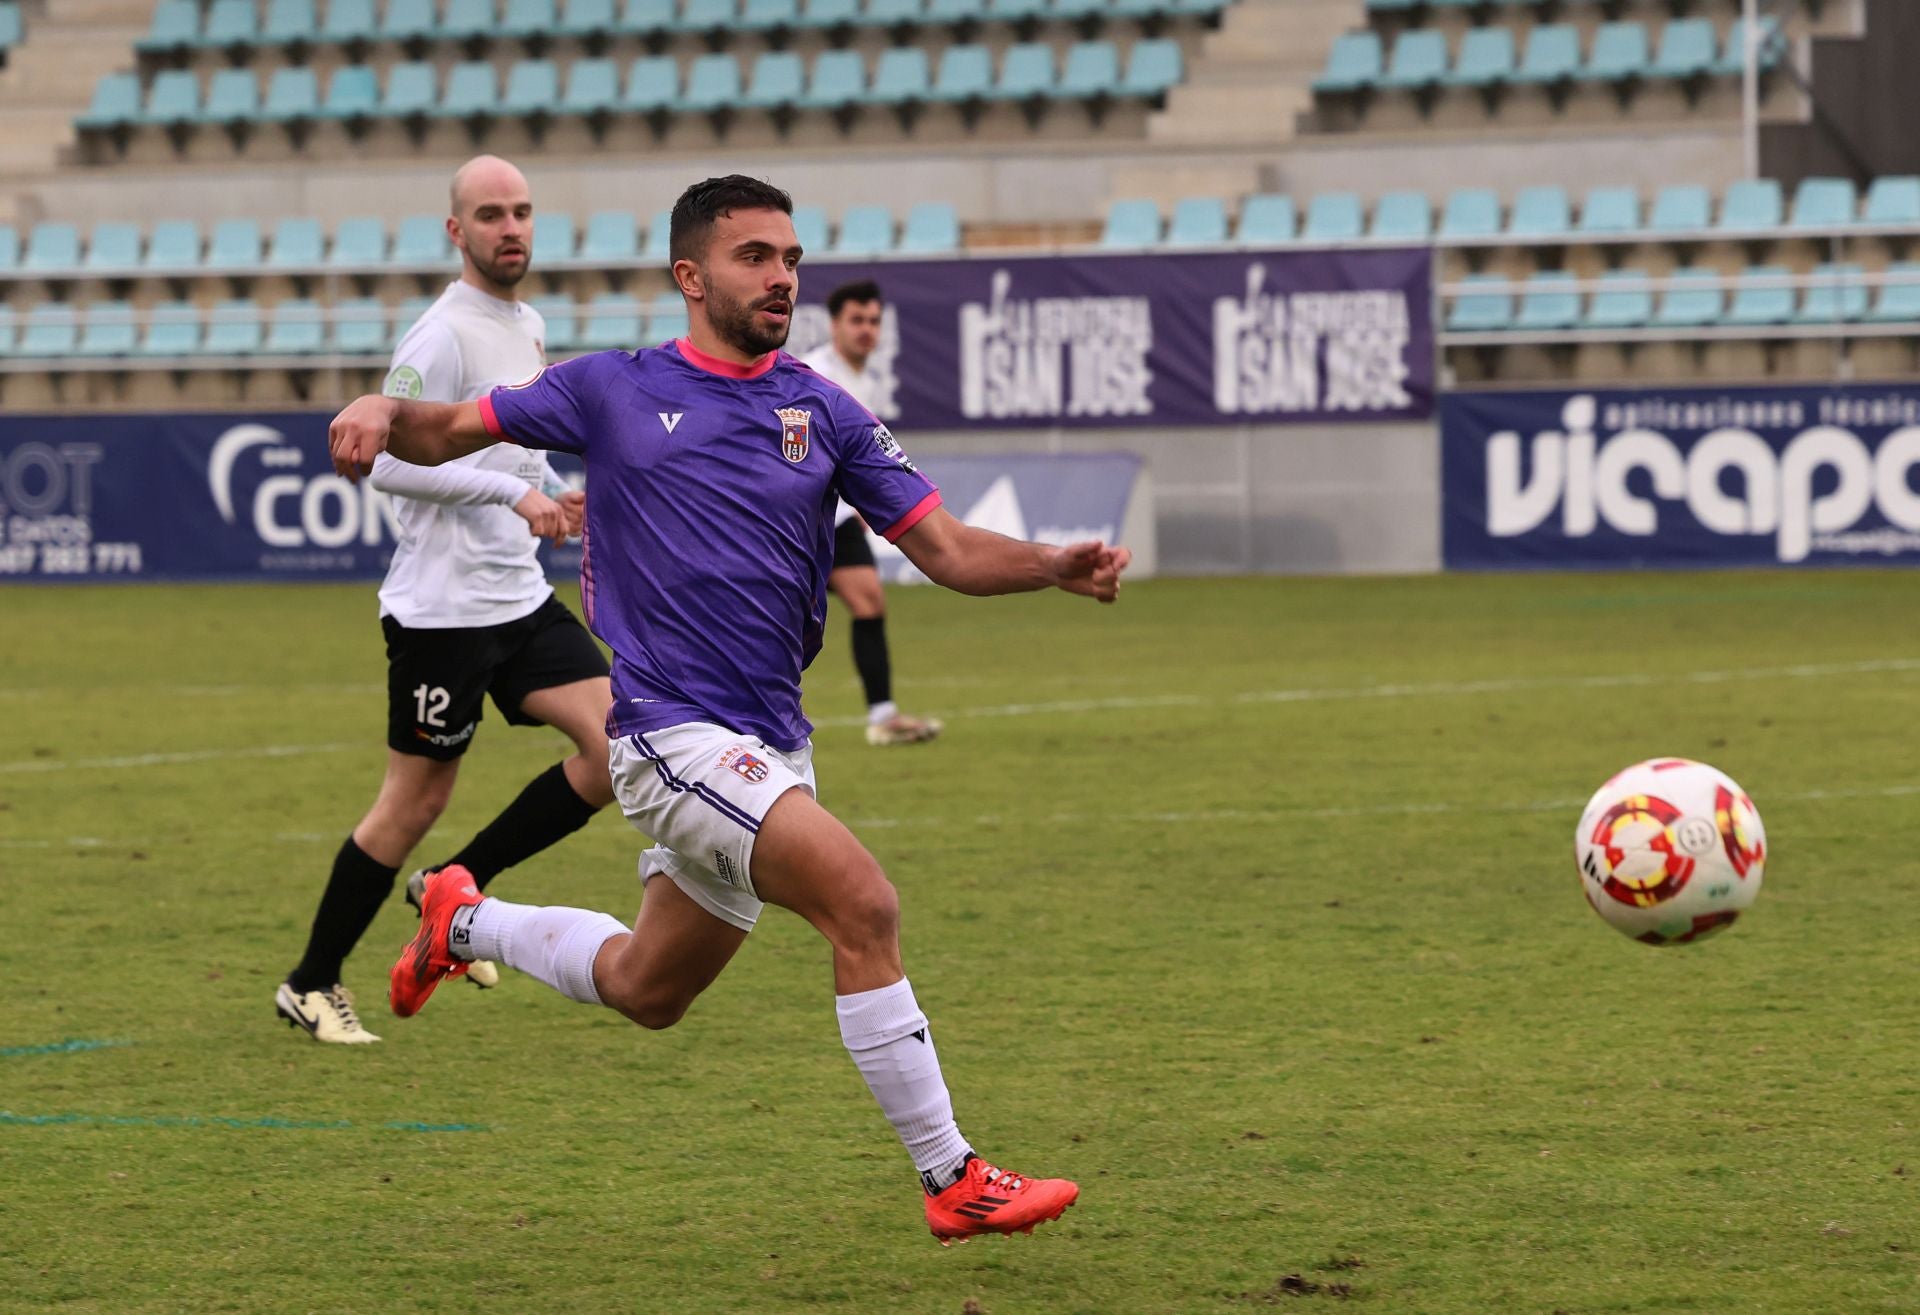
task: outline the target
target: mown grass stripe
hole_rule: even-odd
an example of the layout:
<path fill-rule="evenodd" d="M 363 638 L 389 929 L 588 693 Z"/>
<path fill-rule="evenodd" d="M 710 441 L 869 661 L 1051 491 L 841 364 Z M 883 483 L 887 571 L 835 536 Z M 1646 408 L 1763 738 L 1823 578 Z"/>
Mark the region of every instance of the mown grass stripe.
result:
<path fill-rule="evenodd" d="M 133 1042 L 124 1040 L 93 1040 L 70 1038 L 59 1042 L 31 1045 L 0 1047 L 0 1058 L 10 1058 L 56 1054 L 67 1054 L 131 1046 Z"/>
<path fill-rule="evenodd" d="M 0 1126 L 41 1126 L 80 1125 L 166 1129 L 185 1128 L 267 1129 L 274 1130 L 345 1130 L 360 1126 L 349 1120 L 298 1120 L 267 1116 L 243 1118 L 230 1116 L 168 1115 L 143 1116 L 103 1115 L 70 1112 L 53 1114 L 23 1114 L 0 1109 Z M 491 1132 L 487 1125 L 465 1124 L 434 1124 L 416 1121 L 388 1121 L 375 1126 L 388 1130 L 431 1133 Z"/>

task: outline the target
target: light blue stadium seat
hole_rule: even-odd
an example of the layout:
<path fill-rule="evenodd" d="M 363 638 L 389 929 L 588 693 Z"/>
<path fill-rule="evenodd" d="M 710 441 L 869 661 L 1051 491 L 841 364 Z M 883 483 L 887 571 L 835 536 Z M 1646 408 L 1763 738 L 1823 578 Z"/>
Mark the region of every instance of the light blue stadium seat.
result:
<path fill-rule="evenodd" d="M 405 266 L 446 264 L 451 261 L 453 252 L 443 218 L 435 215 L 416 215 L 403 218 L 396 229 L 390 258 L 393 264 Z"/>
<path fill-rule="evenodd" d="M 643 341 L 653 344 L 663 344 L 685 336 L 688 331 L 688 319 L 684 301 L 677 294 L 667 293 L 655 297 L 650 305 L 646 333 Z"/>
<path fill-rule="evenodd" d="M 755 59 L 746 92 L 740 103 L 750 107 L 770 110 L 798 105 L 803 101 L 805 93 L 805 68 L 800 55 L 792 51 L 763 52 Z"/>
<path fill-rule="evenodd" d="M 1483 88 L 1502 84 L 1510 80 L 1516 69 L 1515 45 L 1511 29 L 1503 26 L 1471 28 L 1463 38 L 1457 59 L 1451 71 L 1441 80 L 1449 86 Z"/>
<path fill-rule="evenodd" d="M 1570 232 L 1572 226 L 1570 200 L 1565 190 L 1557 185 L 1522 188 L 1516 195 L 1509 222 L 1508 233 L 1516 237 L 1559 237 Z"/>
<path fill-rule="evenodd" d="M 663 266 L 669 262 L 671 232 L 670 211 L 662 210 L 651 216 L 645 235 L 645 244 L 641 254 L 642 261 Z"/>
<path fill-rule="evenodd" d="M 1654 310 L 1653 294 L 1649 288 L 1604 289 L 1593 293 L 1586 314 L 1579 324 L 1586 329 L 1619 329 L 1642 327 L 1652 318 Z M 1614 270 L 1601 275 L 1602 284 L 1632 284 L 1645 282 L 1648 277 L 1643 270 Z"/>
<path fill-rule="evenodd" d="M 1313 243 L 1342 242 L 1357 240 L 1364 235 L 1364 210 L 1360 198 L 1352 192 L 1318 193 L 1310 202 L 1301 234 L 1301 241 Z"/>
<path fill-rule="evenodd" d="M 572 217 L 564 212 L 543 211 L 535 214 L 534 235 L 530 256 L 532 264 L 538 268 L 564 264 L 573 260 L 576 250 L 576 232 Z"/>
<path fill-rule="evenodd" d="M 87 307 L 79 340 L 76 346 L 76 355 L 92 358 L 132 356 L 136 351 L 138 338 L 135 313 L 132 307 L 124 301 L 95 302 Z"/>
<path fill-rule="evenodd" d="M 866 10 L 862 24 L 870 26 L 904 26 L 920 23 L 925 16 L 924 0 L 866 0 Z"/>
<path fill-rule="evenodd" d="M 739 64 L 731 54 L 715 54 L 702 55 L 693 62 L 680 104 L 686 110 L 708 112 L 729 108 L 736 104 L 742 96 Z"/>
<path fill-rule="evenodd" d="M 584 262 L 610 264 L 634 261 L 639 255 L 639 238 L 634 214 L 626 211 L 607 210 L 594 213 L 587 222 L 578 251 L 579 258 Z"/>
<path fill-rule="evenodd" d="M 927 98 L 939 102 L 957 103 L 986 99 L 992 93 L 993 71 L 991 52 L 983 44 L 950 45 L 940 56 L 934 83 Z"/>
<path fill-rule="evenodd" d="M 1869 188 L 1862 213 L 1862 221 L 1870 225 L 1887 226 L 1920 227 L 1920 177 L 1904 176 L 1884 176 L 1875 179 Z"/>
<path fill-rule="evenodd" d="M 587 115 L 611 112 L 620 103 L 619 73 L 615 60 L 604 58 L 584 58 L 573 61 L 569 66 L 566 87 L 558 106 L 562 114 Z"/>
<path fill-rule="evenodd" d="M 335 268 L 361 268 L 382 266 L 387 262 L 387 235 L 384 223 L 379 218 L 365 216 L 342 220 L 335 230 L 328 263 Z"/>
<path fill-rule="evenodd" d="M 319 23 L 314 0 L 270 0 L 260 32 L 260 44 L 275 46 L 294 46 L 310 44 L 317 40 L 319 33 Z"/>
<path fill-rule="evenodd" d="M 1312 84 L 1315 93 L 1330 94 L 1348 93 L 1372 87 L 1378 82 L 1384 71 L 1384 56 L 1379 34 L 1370 31 L 1339 35 L 1330 49 L 1327 63 L 1322 75 Z"/>
<path fill-rule="evenodd" d="M 998 80 L 993 89 L 993 95 L 1000 100 L 1023 101 L 1046 97 L 1052 93 L 1057 82 L 1052 46 L 1043 43 L 1031 42 L 1013 45 L 1005 53 Z"/>
<path fill-rule="evenodd" d="M 895 244 L 894 223 L 891 211 L 883 206 L 855 206 L 847 209 L 843 216 L 832 250 L 835 255 L 862 257 L 883 254 L 892 251 Z"/>
<path fill-rule="evenodd" d="M 1639 196 L 1635 188 L 1628 186 L 1601 186 L 1589 191 L 1582 206 L 1579 227 L 1580 234 L 1594 236 L 1639 231 L 1641 224 Z"/>
<path fill-rule="evenodd" d="M 1119 93 L 1125 97 L 1157 100 L 1184 78 L 1184 65 L 1182 51 L 1178 42 L 1167 38 L 1136 41 L 1130 49 Z"/>
<path fill-rule="evenodd" d="M 1053 94 L 1062 99 L 1094 99 L 1113 95 L 1118 92 L 1121 84 L 1119 55 L 1116 46 L 1110 41 L 1083 41 L 1075 44 L 1068 50 L 1061 78 Z"/>
<path fill-rule="evenodd" d="M 130 73 L 110 73 L 102 77 L 96 84 L 89 108 L 76 122 L 82 129 L 98 129 L 119 127 L 137 122 L 140 114 L 141 87 L 138 75 Z"/>
<path fill-rule="evenodd" d="M 156 75 L 149 89 L 145 108 L 141 116 L 141 122 L 162 127 L 189 124 L 199 117 L 199 83 L 197 75 L 189 70 L 167 70 Z"/>
<path fill-rule="evenodd" d="M 272 71 L 260 116 L 265 122 L 286 123 L 309 121 L 318 117 L 320 102 L 317 76 L 314 69 L 304 66 L 283 66 Z"/>
<path fill-rule="evenodd" d="M 1425 242 L 1432 236 L 1433 222 L 1431 203 L 1425 193 L 1417 191 L 1394 191 L 1382 196 L 1375 207 L 1370 234 L 1376 240 L 1403 242 Z"/>
<path fill-rule="evenodd" d="M 438 299 L 431 295 L 420 295 L 404 299 L 394 310 L 387 337 L 387 348 L 390 352 L 418 320 Z"/>
<path fill-rule="evenodd" d="M 10 272 L 18 267 L 20 256 L 20 246 L 18 232 L 10 226 L 0 226 L 0 272 Z"/>
<path fill-rule="evenodd" d="M 617 29 L 617 15 L 614 0 L 566 0 L 555 30 L 561 35 L 576 38 L 603 38 Z"/>
<path fill-rule="evenodd" d="M 326 326 L 325 312 L 317 302 L 309 299 L 288 299 L 275 305 L 269 319 L 263 350 L 268 355 L 293 356 L 317 355 L 325 350 Z"/>
<path fill-rule="evenodd" d="M 378 114 L 380 91 L 375 70 L 371 66 L 351 65 L 336 68 L 329 79 L 326 97 L 317 117 L 338 122 L 371 118 Z"/>
<path fill-rule="evenodd" d="M 321 39 L 328 44 L 351 46 L 363 44 L 374 40 L 379 31 L 374 0 L 327 0 L 326 12 L 321 28 Z"/>
<path fill-rule="evenodd" d="M 409 62 L 394 65 L 389 71 L 379 112 L 390 118 L 405 118 L 429 115 L 438 107 L 435 66 L 424 62 Z"/>
<path fill-rule="evenodd" d="M 1436 85 L 1445 78 L 1449 65 L 1447 41 L 1444 34 L 1434 29 L 1416 29 L 1403 32 L 1395 42 L 1388 66 L 1374 84 L 1382 89 L 1418 90 Z"/>
<path fill-rule="evenodd" d="M 1518 330 L 1546 331 L 1572 328 L 1579 322 L 1581 309 L 1581 295 L 1572 288 L 1576 281 L 1571 273 L 1564 271 L 1546 271 L 1533 274 L 1527 281 L 1514 324 Z"/>
<path fill-rule="evenodd" d="M 260 118 L 258 86 L 254 72 L 250 69 L 230 69 L 216 71 L 209 85 L 206 101 L 200 113 L 200 122 L 224 126 L 240 123 L 252 123 Z"/>
<path fill-rule="evenodd" d="M 1811 271 L 1813 276 L 1828 281 L 1814 284 L 1806 289 L 1799 308 L 1793 317 L 1794 322 L 1804 324 L 1827 324 L 1859 321 L 1866 318 L 1869 310 L 1869 294 L 1864 282 L 1865 272 L 1861 265 L 1849 263 L 1821 263 Z"/>
<path fill-rule="evenodd" d="M 259 223 L 251 219 L 229 219 L 218 222 L 212 232 L 204 266 L 209 270 L 252 270 L 263 264 L 263 241 Z M 156 231 L 154 246 L 159 245 L 159 236 Z"/>
<path fill-rule="evenodd" d="M 527 303 L 541 315 L 544 325 L 543 342 L 549 357 L 556 353 L 573 351 L 578 335 L 576 302 L 566 294 L 551 294 L 529 298 Z"/>
<path fill-rule="evenodd" d="M 523 41 L 532 37 L 553 35 L 559 28 L 559 19 L 555 0 L 506 0 L 499 27 L 500 34 Z"/>
<path fill-rule="evenodd" d="M 499 109 L 500 93 L 495 68 L 490 61 L 467 61 L 454 64 L 448 74 L 444 96 L 434 110 L 438 116 L 448 118 L 468 118 L 490 116 Z"/>
<path fill-rule="evenodd" d="M 553 114 L 559 107 L 560 101 L 558 68 L 551 59 L 520 60 L 510 67 L 501 105 L 503 114 L 525 117 Z"/>
<path fill-rule="evenodd" d="M 33 357 L 60 357 L 74 355 L 78 340 L 78 318 L 74 307 L 69 304 L 41 303 L 30 308 L 23 320 L 21 335 L 15 349 L 15 355 Z"/>
<path fill-rule="evenodd" d="M 677 26 L 679 30 L 703 33 L 725 32 L 733 28 L 738 20 L 737 0 L 684 0 Z"/>
<path fill-rule="evenodd" d="M 424 40 L 436 34 L 437 22 L 433 0 L 387 0 L 379 31 L 381 37 L 388 41 L 401 42 Z"/>
<path fill-rule="evenodd" d="M 622 107 L 631 111 L 650 112 L 672 108 L 679 102 L 680 92 L 678 62 L 671 56 L 642 56 L 635 59 L 630 67 Z"/>
<path fill-rule="evenodd" d="M 1646 27 L 1639 22 L 1613 22 L 1602 25 L 1596 33 L 1590 57 L 1582 75 L 1589 80 L 1617 83 L 1647 76 L 1651 68 Z"/>
<path fill-rule="evenodd" d="M 187 301 L 172 301 L 156 305 L 150 313 L 144 334 L 140 338 L 136 354 L 148 357 L 182 357 L 198 354 L 202 339 L 202 323 L 198 307 Z"/>
<path fill-rule="evenodd" d="M 1513 328 L 1513 298 L 1510 292 L 1463 292 L 1455 297 L 1447 318 L 1447 329 L 1452 332 L 1499 332 Z M 1469 275 L 1461 281 L 1465 285 L 1507 283 L 1502 275 Z"/>
<path fill-rule="evenodd" d="M 1444 210 L 1438 234 L 1443 238 L 1455 240 L 1472 240 L 1496 237 L 1501 231 L 1501 204 L 1496 193 L 1486 188 L 1463 188 L 1450 193 Z"/>
<path fill-rule="evenodd" d="M 1712 71 L 1723 76 L 1743 76 L 1745 68 L 1746 25 L 1744 19 L 1737 19 L 1729 28 L 1725 43 Z M 1760 33 L 1760 68 L 1764 71 L 1776 67 L 1785 57 L 1787 47 L 1778 18 L 1769 16 L 1762 18 L 1757 26 Z"/>
<path fill-rule="evenodd" d="M 374 298 L 350 298 L 334 302 L 331 335 L 331 350 L 344 355 L 381 355 L 387 351 L 387 311 L 383 303 Z"/>
<path fill-rule="evenodd" d="M 867 101 L 880 104 L 901 104 L 926 100 L 932 81 L 931 70 L 926 50 L 918 46 L 900 48 L 891 48 L 883 52 L 876 66 L 873 81 L 866 94 Z"/>
<path fill-rule="evenodd" d="M 0 357 L 12 355 L 15 350 L 17 314 L 11 307 L 0 303 Z"/>
<path fill-rule="evenodd" d="M 827 251 L 829 247 L 829 224 L 825 210 L 817 206 L 796 206 L 791 217 L 796 236 L 804 250 L 818 253 Z"/>
<path fill-rule="evenodd" d="M 263 345 L 263 331 L 259 306 L 249 298 L 233 298 L 216 303 L 208 317 L 205 336 L 201 344 L 201 354 L 212 356 L 236 356 L 257 354 Z"/>
<path fill-rule="evenodd" d="M 1723 318 L 1724 324 L 1749 326 L 1785 323 L 1794 317 L 1796 294 L 1791 288 L 1782 286 L 1757 286 L 1759 280 L 1778 280 L 1790 275 L 1789 269 L 1777 266 L 1761 266 L 1747 269 L 1736 280 L 1732 302 Z"/>
<path fill-rule="evenodd" d="M 29 234 L 26 252 L 20 268 L 31 273 L 68 273 L 77 271 L 81 264 L 81 247 L 78 229 L 72 224 L 57 222 L 42 222 L 36 224 Z"/>
<path fill-rule="evenodd" d="M 499 21 L 494 0 L 445 0 L 445 9 L 435 28 L 435 35 L 442 40 L 461 41 L 489 34 L 495 29 Z"/>
<path fill-rule="evenodd" d="M 920 254 L 953 252 L 959 250 L 961 243 L 960 227 L 957 213 L 950 204 L 939 202 L 923 202 L 913 206 L 908 213 L 899 244 L 901 252 Z"/>
<path fill-rule="evenodd" d="M 1890 282 L 1883 286 L 1866 318 L 1874 322 L 1884 323 L 1920 321 L 1920 263 L 1900 262 L 1889 265 L 1886 271 L 1887 276 L 1912 280 L 1907 282 Z"/>
<path fill-rule="evenodd" d="M 1551 85 L 1565 82 L 1579 76 L 1582 64 L 1580 32 L 1571 24 L 1556 23 L 1536 26 L 1529 34 L 1521 61 L 1512 78 L 1515 83 L 1531 85 Z"/>
<path fill-rule="evenodd" d="M 1675 185 L 1662 188 L 1656 197 L 1648 223 L 1648 228 L 1661 233 L 1684 233 L 1709 229 L 1711 222 L 1711 197 L 1706 188 L 1692 185 Z"/>
<path fill-rule="evenodd" d="M 1167 246 L 1184 247 L 1225 244 L 1228 240 L 1229 226 L 1226 208 L 1221 199 L 1210 197 L 1187 197 L 1179 200 L 1174 207 L 1164 240 Z"/>
<path fill-rule="evenodd" d="M 10 0 L 0 0 L 0 57 L 4 57 L 6 51 L 21 44 L 24 38 L 24 22 L 20 4 Z"/>
<path fill-rule="evenodd" d="M 1096 23 L 1108 17 L 1110 12 L 1108 0 L 1052 0 L 1051 15 L 1056 21 L 1065 22 L 1082 21 Z"/>
<path fill-rule="evenodd" d="M 593 297 L 585 309 L 578 329 L 578 345 L 589 350 L 633 348 L 641 345 L 641 307 L 637 299 L 630 294 L 615 292 L 603 292 Z"/>
<path fill-rule="evenodd" d="M 1683 19 L 1667 22 L 1649 71 L 1651 77 L 1681 80 L 1700 76 L 1709 72 L 1716 62 L 1717 38 L 1715 27 L 1711 19 Z"/>
<path fill-rule="evenodd" d="M 927 22 L 952 25 L 979 21 L 985 18 L 987 10 L 986 0 L 925 0 L 925 11 Z"/>
<path fill-rule="evenodd" d="M 804 0 L 798 22 L 799 27 L 814 29 L 828 29 L 857 26 L 861 21 L 859 0 Z"/>
<path fill-rule="evenodd" d="M 827 50 L 815 57 L 810 72 L 810 82 L 797 104 L 807 108 L 829 109 L 858 102 L 865 93 L 865 64 L 859 52 L 851 50 Z"/>
<path fill-rule="evenodd" d="M 200 30 L 200 12 L 193 0 L 161 0 L 156 6 L 147 33 L 136 41 L 135 49 L 142 53 L 163 54 L 187 49 L 197 43 Z"/>
<path fill-rule="evenodd" d="M 1749 232 L 1777 229 L 1782 225 L 1784 205 L 1782 190 L 1778 181 L 1773 179 L 1744 179 L 1730 185 L 1723 197 L 1719 228 L 1724 231 Z"/>
<path fill-rule="evenodd" d="M 144 266 L 153 272 L 180 272 L 198 269 L 203 264 L 201 235 L 198 224 L 192 221 L 172 220 L 156 223 L 150 232 Z"/>
<path fill-rule="evenodd" d="M 1289 243 L 1295 240 L 1297 231 L 1297 213 L 1292 197 L 1280 194 L 1254 194 L 1242 203 L 1236 235 L 1239 243 L 1251 245 Z"/>
<path fill-rule="evenodd" d="M 1848 227 L 1855 222 L 1856 198 L 1854 186 L 1850 179 L 1835 177 L 1811 177 L 1800 180 L 1793 202 L 1790 226 L 1796 229 L 1832 229 Z"/>
<path fill-rule="evenodd" d="M 89 239 L 83 268 L 90 272 L 131 270 L 139 266 L 142 247 L 142 235 L 138 225 L 130 222 L 103 222 L 95 225 Z"/>
<path fill-rule="evenodd" d="M 1713 285 L 1721 278 L 1716 270 L 1684 268 L 1675 271 L 1670 277 L 1674 284 L 1663 295 L 1653 321 L 1657 328 L 1691 328 L 1711 325 L 1719 322 L 1724 312 L 1725 298 L 1724 289 Z"/>
<path fill-rule="evenodd" d="M 267 267 L 271 269 L 311 269 L 319 267 L 324 262 L 325 244 L 320 220 L 302 217 L 286 217 L 277 222 L 268 248 Z"/>
<path fill-rule="evenodd" d="M 201 48 L 222 49 L 248 49 L 258 43 L 258 10 L 254 0 L 213 0 L 197 43 Z"/>
<path fill-rule="evenodd" d="M 1115 200 L 1109 208 L 1100 244 L 1104 247 L 1125 248 L 1157 246 L 1161 239 L 1161 219 L 1157 203 L 1144 199 Z"/>
<path fill-rule="evenodd" d="M 991 20 L 1008 23 L 1023 23 L 1043 19 L 1047 13 L 1047 0 L 987 0 L 985 16 Z"/>
<path fill-rule="evenodd" d="M 741 30 L 753 32 L 781 31 L 798 25 L 798 0 L 744 0 L 738 22 Z"/>
<path fill-rule="evenodd" d="M 671 31 L 679 19 L 675 0 L 625 0 L 617 24 L 617 30 L 620 34 L 646 37 Z"/>

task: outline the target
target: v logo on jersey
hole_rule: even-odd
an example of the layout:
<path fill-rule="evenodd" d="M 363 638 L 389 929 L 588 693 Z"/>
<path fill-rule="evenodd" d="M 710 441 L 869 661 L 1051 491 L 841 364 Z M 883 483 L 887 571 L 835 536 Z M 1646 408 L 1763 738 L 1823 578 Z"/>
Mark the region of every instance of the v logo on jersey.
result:
<path fill-rule="evenodd" d="M 678 423 L 683 419 L 684 413 L 657 413 L 668 434 L 673 433 Z"/>

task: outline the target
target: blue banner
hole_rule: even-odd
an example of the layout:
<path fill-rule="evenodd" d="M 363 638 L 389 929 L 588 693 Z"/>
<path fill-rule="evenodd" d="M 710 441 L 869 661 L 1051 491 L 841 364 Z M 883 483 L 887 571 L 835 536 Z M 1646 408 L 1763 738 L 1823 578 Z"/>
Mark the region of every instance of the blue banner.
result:
<path fill-rule="evenodd" d="M 1820 388 L 1699 388 L 1451 394 L 1441 400 L 1443 551 L 1450 569 L 1920 563 L 1920 386 L 1860 386 Z"/>

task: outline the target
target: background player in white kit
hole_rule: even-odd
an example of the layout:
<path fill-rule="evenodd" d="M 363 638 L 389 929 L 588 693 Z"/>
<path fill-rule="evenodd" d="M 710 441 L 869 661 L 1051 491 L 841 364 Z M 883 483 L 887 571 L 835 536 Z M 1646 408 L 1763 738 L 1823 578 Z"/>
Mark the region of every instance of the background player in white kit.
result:
<path fill-rule="evenodd" d="M 851 506 L 842 500 L 836 513 L 833 565 L 827 587 L 843 601 L 851 615 L 852 652 L 868 704 L 867 740 L 877 746 L 919 743 L 934 739 L 944 727 L 938 719 L 922 719 L 901 714 L 892 698 L 890 655 L 885 631 L 886 611 L 885 595 L 864 523 Z M 880 414 L 867 366 L 880 338 L 884 305 L 880 286 L 869 279 L 836 287 L 826 302 L 831 321 L 830 342 L 802 358 L 805 364 L 844 388 L 855 400 L 884 421 L 894 417 Z"/>
<path fill-rule="evenodd" d="M 488 694 L 510 725 L 552 725 L 573 740 L 578 753 L 534 779 L 504 811 L 452 858 L 482 882 L 578 829 L 612 799 L 604 721 L 611 700 L 607 664 L 591 637 L 553 592 L 535 555 L 541 537 L 560 541 L 580 530 L 585 497 L 558 482 L 542 453 L 502 445 L 432 469 L 382 456 L 371 477 L 375 486 L 395 499 L 401 538 L 379 594 L 389 663 L 389 759 L 380 794 L 337 854 L 302 960 L 276 992 L 276 1012 L 320 1041 L 359 1045 L 380 1039 L 361 1025 L 340 979 L 342 964 L 390 894 L 397 871 L 447 807 L 460 762 L 480 723 Z M 462 275 L 409 330 L 396 349 L 383 392 L 398 398 L 461 403 L 532 375 L 544 365 L 544 320 L 513 292 L 528 268 L 534 218 L 526 179 L 506 160 L 482 155 L 454 176 L 448 230 L 463 257 Z M 481 984 L 499 980 L 489 964 Z"/>

